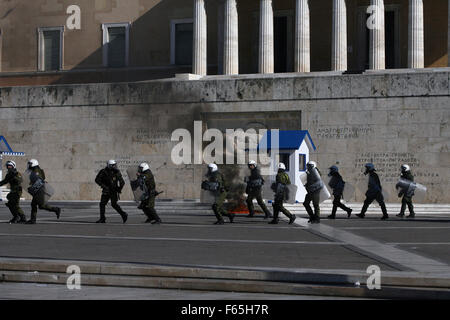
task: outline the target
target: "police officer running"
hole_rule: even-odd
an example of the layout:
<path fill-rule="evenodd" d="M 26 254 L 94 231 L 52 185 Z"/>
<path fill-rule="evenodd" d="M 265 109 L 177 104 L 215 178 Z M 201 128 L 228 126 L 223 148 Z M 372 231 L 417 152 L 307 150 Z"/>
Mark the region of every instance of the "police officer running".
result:
<path fill-rule="evenodd" d="M 253 199 L 257 198 L 256 199 L 258 204 L 261 208 L 265 214 L 264 220 L 265 219 L 271 218 L 271 214 L 264 202 L 262 198 L 262 185 L 264 184 L 264 180 L 261 175 L 255 161 L 251 160 L 248 164 L 251 173 L 247 181 L 247 185 L 246 192 L 248 196 L 246 201 L 249 212 L 248 217 L 254 217 L 254 210 Z"/>
<path fill-rule="evenodd" d="M 17 170 L 15 161 L 7 161 L 6 163 L 7 173 L 4 180 L 0 181 L 0 187 L 9 183 L 10 187 L 10 191 L 7 196 L 7 201 L 6 205 L 9 209 L 13 217 L 8 223 L 26 223 L 26 218 L 23 211 L 20 207 L 20 198 L 22 194 L 22 176 Z"/>
<path fill-rule="evenodd" d="M 402 200 L 401 210 L 399 214 L 396 216 L 403 218 L 405 215 L 406 206 L 408 206 L 408 211 L 409 209 L 410 215 L 406 218 L 414 218 L 415 216 L 414 207 L 412 201 L 412 196 L 414 195 L 414 191 L 413 190 L 409 191 L 410 190 L 401 189 L 398 195 L 399 197 L 403 197 Z M 414 177 L 411 172 L 409 165 L 405 164 L 401 166 L 401 177 L 399 178 L 413 182 L 414 181 Z"/>
<path fill-rule="evenodd" d="M 289 212 L 283 205 L 283 201 L 285 200 L 286 196 L 287 189 L 287 185 L 291 184 L 288 174 L 285 172 L 286 168 L 283 163 L 279 163 L 278 168 L 278 172 L 276 178 L 276 182 L 272 186 L 273 191 L 275 192 L 274 203 L 272 204 L 274 213 L 273 216 L 273 220 L 268 223 L 271 224 L 278 224 L 279 220 L 278 218 L 280 210 L 284 214 L 289 218 L 289 224 L 291 224 L 296 220 L 296 216 Z"/>
<path fill-rule="evenodd" d="M 234 214 L 229 214 L 223 207 L 223 205 L 227 195 L 226 183 L 222 173 L 220 173 L 216 164 L 212 163 L 208 165 L 207 181 L 203 181 L 202 185 L 202 189 L 212 191 L 215 197 L 215 201 L 212 207 L 217 220 L 214 224 L 220 225 L 224 224 L 223 216 L 227 216 L 232 224 L 234 219 Z"/>
<path fill-rule="evenodd" d="M 320 177 L 320 171 L 318 170 L 316 162 L 311 161 L 307 163 L 307 172 L 306 170 L 307 177 L 307 181 L 305 186 L 307 193 L 303 204 L 310 218 L 308 222 L 311 223 L 320 223 L 320 191 L 324 186 L 323 182 Z M 313 201 L 314 213 L 310 205 L 311 201 Z"/>
<path fill-rule="evenodd" d="M 381 220 L 385 220 L 389 218 L 384 200 L 382 193 L 382 188 L 380 180 L 378 176 L 375 171 L 376 171 L 374 166 L 371 162 L 365 165 L 366 170 L 364 174 L 369 176 L 368 189 L 366 193 L 366 197 L 360 214 L 355 215 L 360 218 L 364 218 L 367 210 L 370 204 L 375 200 L 379 203 L 383 214 Z"/>
<path fill-rule="evenodd" d="M 150 168 L 149 164 L 145 163 L 141 163 L 138 168 L 138 181 L 143 187 L 144 193 L 143 198 L 138 208 L 142 210 L 147 217 L 145 223 L 158 224 L 162 222 L 160 218 L 157 214 L 155 208 L 155 199 L 157 195 L 156 188 L 155 180 Z"/>
<path fill-rule="evenodd" d="M 105 210 L 107 204 L 111 199 L 111 205 L 121 216 L 124 224 L 127 220 L 128 216 L 126 212 L 124 212 L 118 204 L 119 196 L 125 184 L 124 180 L 120 171 L 117 167 L 117 162 L 114 160 L 109 160 L 106 167 L 99 172 L 96 177 L 95 181 L 102 189 L 102 194 L 100 204 L 100 219 L 96 223 L 106 223 Z"/>
<path fill-rule="evenodd" d="M 338 207 L 347 212 L 348 217 L 349 219 L 353 210 L 344 205 L 341 201 L 342 195 L 344 190 L 345 184 L 340 174 L 337 166 L 333 166 L 328 169 L 330 170 L 328 176 L 332 178 L 329 182 L 329 187 L 333 190 L 333 194 L 334 198 L 333 203 L 332 214 L 327 218 L 331 219 L 335 219 L 337 210 Z"/>
<path fill-rule="evenodd" d="M 57 219 L 60 217 L 61 209 L 57 207 L 53 207 L 41 201 L 44 201 L 39 193 L 32 194 L 33 198 L 32 197 L 31 207 L 32 207 L 30 220 L 27 221 L 26 224 L 36 224 L 37 208 L 56 213 Z M 28 169 L 30 172 L 30 177 L 34 177 L 43 184 L 44 184 L 46 178 L 44 170 L 39 167 L 39 162 L 35 159 L 31 159 L 28 163 Z M 30 187 L 33 182 L 31 178 L 30 180 Z"/>

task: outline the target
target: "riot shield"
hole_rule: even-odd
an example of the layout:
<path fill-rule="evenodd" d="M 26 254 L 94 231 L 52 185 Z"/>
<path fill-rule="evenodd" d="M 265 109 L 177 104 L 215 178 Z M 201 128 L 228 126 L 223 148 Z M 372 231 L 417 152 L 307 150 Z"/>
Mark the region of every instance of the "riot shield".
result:
<path fill-rule="evenodd" d="M 331 197 L 331 195 L 327 187 L 324 185 L 320 190 L 319 204 L 327 200 Z"/>
<path fill-rule="evenodd" d="M 53 195 L 54 193 L 54 189 L 51 185 L 46 182 L 44 182 L 43 186 L 34 194 L 30 193 L 33 197 L 34 200 L 40 205 L 45 205 Z"/>
<path fill-rule="evenodd" d="M 138 168 L 136 167 L 131 167 L 127 169 L 127 174 L 130 181 L 130 185 L 132 190 L 135 201 L 135 202 L 139 203 L 144 200 L 148 193 L 147 189 L 144 183 L 142 183 L 138 177 L 137 172 L 138 174 Z"/>
<path fill-rule="evenodd" d="M 262 198 L 268 200 L 272 200 L 274 197 L 274 192 L 275 192 L 272 188 L 272 184 L 275 183 L 275 180 L 273 176 L 266 176 L 268 177 L 263 177 L 265 181 L 261 189 L 262 193 Z"/>
<path fill-rule="evenodd" d="M 215 203 L 215 199 L 216 197 L 215 193 L 211 191 L 205 190 L 202 189 L 201 191 L 200 198 L 200 202 L 203 204 L 211 204 Z"/>
<path fill-rule="evenodd" d="M 295 204 L 296 202 L 296 196 L 298 187 L 294 184 L 289 184 L 291 185 L 287 185 L 286 191 L 285 196 L 286 194 L 285 201 L 286 203 L 291 204 Z"/>
<path fill-rule="evenodd" d="M 411 197 L 414 197 L 414 201 L 419 203 L 423 203 L 425 201 L 427 189 L 426 187 L 420 184 L 413 182 L 412 181 L 400 178 L 397 184 L 396 185 L 397 192 L 398 192 L 402 191 L 404 195 Z"/>
<path fill-rule="evenodd" d="M 331 195 L 326 185 L 325 184 L 316 168 L 315 168 L 308 174 L 311 174 L 313 177 L 314 185 L 318 186 L 317 187 L 321 186 L 320 189 L 320 191 L 318 190 L 320 193 L 319 202 L 321 203 L 327 200 L 331 197 Z"/>
<path fill-rule="evenodd" d="M 306 172 L 304 172 L 300 174 L 300 179 L 302 184 L 305 185 L 307 181 L 307 176 Z"/>

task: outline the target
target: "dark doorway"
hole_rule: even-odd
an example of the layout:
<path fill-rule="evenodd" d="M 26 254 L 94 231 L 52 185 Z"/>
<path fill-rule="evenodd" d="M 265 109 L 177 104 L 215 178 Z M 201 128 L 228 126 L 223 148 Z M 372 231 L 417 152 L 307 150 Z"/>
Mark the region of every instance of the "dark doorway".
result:
<path fill-rule="evenodd" d="M 274 72 L 277 73 L 283 72 L 287 72 L 287 46 L 288 36 L 287 38 L 288 31 L 287 29 L 288 25 L 287 16 L 280 16 L 278 17 L 274 17 Z"/>
<path fill-rule="evenodd" d="M 399 68 L 396 61 L 397 48 L 396 29 L 397 28 L 396 21 L 396 16 L 395 11 L 385 11 L 385 65 L 386 69 L 390 69 Z M 366 49 L 365 70 L 369 69 L 369 62 L 370 40 L 370 30 L 365 26 L 366 34 Z M 366 21 L 369 19 L 370 15 L 368 13 L 366 16 Z"/>

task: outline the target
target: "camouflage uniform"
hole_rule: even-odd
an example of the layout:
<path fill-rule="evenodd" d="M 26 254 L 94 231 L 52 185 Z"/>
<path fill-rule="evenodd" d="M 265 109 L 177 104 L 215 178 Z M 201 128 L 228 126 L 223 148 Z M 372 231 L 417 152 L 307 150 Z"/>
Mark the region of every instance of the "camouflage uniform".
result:
<path fill-rule="evenodd" d="M 157 214 L 155 208 L 156 189 L 155 180 L 151 170 L 146 170 L 139 175 L 139 179 L 143 179 L 148 193 L 148 198 L 140 202 L 139 208 L 143 210 L 144 213 L 148 218 L 146 222 L 161 223 L 161 220 Z"/>
<path fill-rule="evenodd" d="M 215 171 L 207 175 L 209 182 L 218 183 L 218 189 L 215 193 L 215 202 L 212 207 L 213 210 L 218 221 L 215 223 L 220 224 L 224 224 L 223 216 L 227 216 L 230 220 L 230 223 L 232 223 L 234 218 L 234 214 L 230 214 L 225 210 L 223 206 L 225 200 L 227 196 L 227 192 L 223 175 L 219 171 Z"/>
<path fill-rule="evenodd" d="M 280 211 L 287 216 L 290 220 L 290 225 L 295 220 L 295 216 L 290 213 L 285 207 L 284 209 L 283 203 L 286 197 L 286 186 L 291 184 L 288 174 L 283 171 L 279 171 L 276 177 L 275 196 L 274 202 L 272 206 L 274 211 L 273 220 L 269 223 L 274 224 L 278 224 L 278 218 Z"/>
<path fill-rule="evenodd" d="M 36 223 L 37 211 L 37 209 L 49 211 L 55 213 L 58 219 L 60 214 L 61 209 L 57 207 L 53 207 L 49 205 L 50 204 L 44 202 L 44 200 L 40 192 L 38 194 L 34 195 L 33 196 L 31 204 L 31 215 L 30 219 L 27 223 L 33 224 Z M 36 166 L 30 169 L 31 173 L 35 175 L 45 181 L 45 171 L 38 166 Z"/>
<path fill-rule="evenodd" d="M 15 169 L 7 172 L 5 179 L 0 182 L 0 187 L 9 183 L 10 187 L 10 191 L 7 196 L 7 201 L 6 205 L 9 209 L 13 217 L 13 219 L 9 222 L 14 223 L 20 222 L 21 223 L 26 222 L 26 218 L 23 211 L 20 207 L 20 198 L 22 194 L 22 177 L 20 173 Z"/>
<path fill-rule="evenodd" d="M 410 213 L 411 214 L 407 217 L 411 218 L 415 217 L 414 208 L 412 201 L 412 194 L 407 194 L 406 192 L 402 191 L 399 193 L 399 197 L 403 196 L 400 214 L 398 216 L 403 218 L 406 208 L 407 205 Z M 405 172 L 401 174 L 401 179 L 407 180 L 412 182 L 414 181 L 414 177 L 410 171 Z"/>
<path fill-rule="evenodd" d="M 249 217 L 254 217 L 254 210 L 253 199 L 257 198 L 256 199 L 258 204 L 262 209 L 265 214 L 265 219 L 271 217 L 270 211 L 269 211 L 262 198 L 262 193 L 261 186 L 256 187 L 252 187 L 252 181 L 255 181 L 261 179 L 263 184 L 264 181 L 257 167 L 253 169 L 251 169 L 251 174 L 249 178 L 249 183 L 248 181 L 246 192 L 248 196 L 246 201 L 249 212 Z"/>

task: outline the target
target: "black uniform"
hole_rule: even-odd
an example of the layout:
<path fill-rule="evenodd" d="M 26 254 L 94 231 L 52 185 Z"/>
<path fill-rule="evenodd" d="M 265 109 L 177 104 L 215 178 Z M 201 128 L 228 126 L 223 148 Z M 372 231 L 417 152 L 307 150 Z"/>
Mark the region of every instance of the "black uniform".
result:
<path fill-rule="evenodd" d="M 329 185 L 332 189 L 334 198 L 333 203 L 332 213 L 329 217 L 329 218 L 334 219 L 336 215 L 337 209 L 338 207 L 347 212 L 348 216 L 349 217 L 350 217 L 352 210 L 341 203 L 341 200 L 343 192 L 345 186 L 345 182 L 343 181 L 342 177 L 339 173 L 339 172 L 336 171 L 331 173 L 331 179 L 329 183 Z"/>
<path fill-rule="evenodd" d="M 296 220 L 296 216 L 289 212 L 283 205 L 283 203 L 286 197 L 286 193 L 287 185 L 291 184 L 288 174 L 285 173 L 284 170 L 280 169 L 276 177 L 276 183 L 272 186 L 275 193 L 275 197 L 274 202 L 272 205 L 274 214 L 273 219 L 269 224 L 278 224 L 278 218 L 280 210 L 284 214 L 290 219 L 289 224 L 291 224 Z"/>
<path fill-rule="evenodd" d="M 381 183 L 378 176 L 374 171 L 370 171 L 369 178 L 368 189 L 366 193 L 366 199 L 364 202 L 361 213 L 357 217 L 364 218 L 367 210 L 370 204 L 375 200 L 379 203 L 383 214 L 383 220 L 388 218 L 387 210 L 384 202 L 384 198 L 382 194 L 382 188 Z"/>
<path fill-rule="evenodd" d="M 96 221 L 99 223 L 104 223 L 106 220 L 105 213 L 105 209 L 107 204 L 111 199 L 111 205 L 121 216 L 124 223 L 126 222 L 128 216 L 126 212 L 124 212 L 118 204 L 119 196 L 125 184 L 124 180 L 119 170 L 117 169 L 107 167 L 99 171 L 95 181 L 102 189 L 102 194 L 100 204 L 100 220 Z"/>
<path fill-rule="evenodd" d="M 310 218 L 309 222 L 320 222 L 320 194 L 321 190 L 324 186 L 322 181 L 320 178 L 320 173 L 317 168 L 313 168 L 314 171 L 307 171 L 307 181 L 305 185 L 306 190 L 307 194 L 303 203 L 304 206 Z M 310 205 L 311 200 L 313 203 L 314 213 Z"/>
<path fill-rule="evenodd" d="M 13 217 L 10 223 L 18 223 L 16 222 L 22 223 L 26 222 L 26 218 L 23 211 L 20 207 L 20 198 L 22 194 L 22 177 L 20 173 L 15 169 L 13 169 L 8 171 L 6 175 L 4 180 L 0 181 L 0 186 L 8 184 L 10 185 L 10 191 L 7 196 L 7 201 L 6 205 L 9 209 Z"/>
<path fill-rule="evenodd" d="M 254 217 L 254 210 L 253 199 L 257 198 L 256 199 L 258 204 L 262 209 L 265 214 L 265 220 L 271 216 L 270 212 L 264 202 L 262 198 L 262 185 L 264 184 L 264 180 L 261 175 L 258 168 L 254 167 L 256 168 L 251 169 L 251 173 L 248 180 L 247 185 L 246 192 L 248 196 L 246 201 L 249 212 L 249 217 Z"/>
<path fill-rule="evenodd" d="M 402 204 L 400 214 L 397 216 L 402 217 L 404 217 L 405 210 L 407 205 L 410 213 L 411 214 L 407 217 L 409 218 L 413 218 L 415 217 L 414 208 L 412 201 L 413 191 L 412 193 L 408 193 L 403 190 L 399 192 L 399 197 L 403 196 L 402 200 Z M 406 171 L 401 174 L 401 178 L 412 182 L 414 181 L 414 177 L 410 171 Z"/>
<path fill-rule="evenodd" d="M 55 213 L 58 219 L 60 215 L 61 209 L 57 207 L 53 207 L 44 202 L 44 199 L 40 191 L 37 194 L 33 195 L 31 206 L 32 210 L 31 211 L 31 215 L 30 220 L 26 223 L 32 224 L 36 223 L 37 212 L 38 208 L 42 210 L 50 211 Z M 45 181 L 45 171 L 38 166 L 36 166 L 30 169 L 31 172 L 30 177 L 34 176 L 39 178 Z M 30 183 L 33 183 L 32 179 L 30 179 Z"/>

